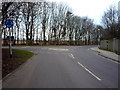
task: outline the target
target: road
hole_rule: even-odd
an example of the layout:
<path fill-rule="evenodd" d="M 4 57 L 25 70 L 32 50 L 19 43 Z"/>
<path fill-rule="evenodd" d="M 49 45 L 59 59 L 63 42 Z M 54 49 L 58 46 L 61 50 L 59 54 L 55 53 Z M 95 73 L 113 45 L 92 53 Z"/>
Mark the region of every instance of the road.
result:
<path fill-rule="evenodd" d="M 3 81 L 3 88 L 117 88 L 118 86 L 118 66 L 119 64 L 112 61 L 108 59 L 98 55 L 97 52 L 91 50 L 90 48 L 95 46 L 55 46 L 57 47 L 53 46 L 42 47 L 44 46 L 38 47 L 31 47 L 27 46 L 29 47 L 15 47 L 13 48 L 28 50 L 34 52 L 35 54 L 33 57 L 17 69 L 11 75 L 5 79 Z"/>

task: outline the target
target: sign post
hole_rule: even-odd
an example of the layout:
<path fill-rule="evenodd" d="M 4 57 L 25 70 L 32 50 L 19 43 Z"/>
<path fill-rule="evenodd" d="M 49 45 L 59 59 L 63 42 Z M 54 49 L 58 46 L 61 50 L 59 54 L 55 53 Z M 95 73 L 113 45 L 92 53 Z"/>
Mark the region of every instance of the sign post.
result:
<path fill-rule="evenodd" d="M 12 58 L 12 47 L 11 36 L 11 32 L 10 28 L 13 27 L 13 20 L 9 19 L 8 18 L 5 22 L 6 27 L 9 28 L 9 50 L 10 58 Z"/>

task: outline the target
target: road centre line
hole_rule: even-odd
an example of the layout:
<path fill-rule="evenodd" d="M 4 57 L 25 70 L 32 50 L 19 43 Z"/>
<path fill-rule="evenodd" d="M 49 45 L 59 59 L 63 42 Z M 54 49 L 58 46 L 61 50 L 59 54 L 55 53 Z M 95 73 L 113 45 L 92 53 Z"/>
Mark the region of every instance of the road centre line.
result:
<path fill-rule="evenodd" d="M 74 59 L 76 58 L 72 55 L 74 54 L 71 54 L 72 58 Z"/>
<path fill-rule="evenodd" d="M 101 81 L 101 79 L 94 74 L 83 65 L 79 62 L 77 63 L 82 67 L 89 73 L 93 76 L 98 80 Z"/>

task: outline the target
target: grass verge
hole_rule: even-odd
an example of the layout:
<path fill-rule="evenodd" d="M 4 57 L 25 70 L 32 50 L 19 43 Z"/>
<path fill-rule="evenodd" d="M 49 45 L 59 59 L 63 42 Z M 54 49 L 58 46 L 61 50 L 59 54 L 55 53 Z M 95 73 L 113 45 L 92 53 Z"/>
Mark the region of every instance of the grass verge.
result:
<path fill-rule="evenodd" d="M 11 72 L 17 68 L 22 64 L 25 62 L 34 55 L 33 53 L 25 50 L 13 49 L 13 55 L 11 59 L 9 56 L 9 49 L 4 49 L 6 48 L 2 49 L 2 79 L 4 77 Z"/>

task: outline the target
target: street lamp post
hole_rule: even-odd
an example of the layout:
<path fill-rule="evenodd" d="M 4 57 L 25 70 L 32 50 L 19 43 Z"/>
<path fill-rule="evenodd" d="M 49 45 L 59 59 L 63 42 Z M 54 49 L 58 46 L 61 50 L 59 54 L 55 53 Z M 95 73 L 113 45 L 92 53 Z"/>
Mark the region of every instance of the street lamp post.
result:
<path fill-rule="evenodd" d="M 66 17 L 67 15 L 67 29 L 70 29 L 70 19 L 72 17 L 72 13 L 69 11 L 68 10 Z M 71 44 L 71 35 L 69 38 L 69 44 Z M 70 16 L 71 14 L 71 17 Z"/>
<path fill-rule="evenodd" d="M 101 35 L 100 29 L 98 29 L 98 47 L 100 45 L 100 41 Z"/>

